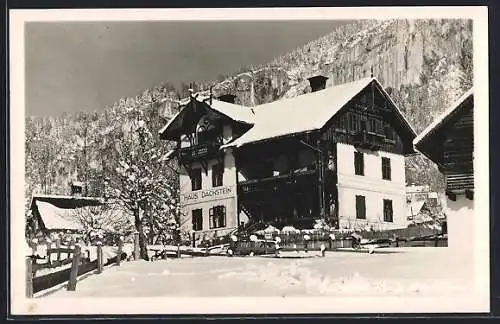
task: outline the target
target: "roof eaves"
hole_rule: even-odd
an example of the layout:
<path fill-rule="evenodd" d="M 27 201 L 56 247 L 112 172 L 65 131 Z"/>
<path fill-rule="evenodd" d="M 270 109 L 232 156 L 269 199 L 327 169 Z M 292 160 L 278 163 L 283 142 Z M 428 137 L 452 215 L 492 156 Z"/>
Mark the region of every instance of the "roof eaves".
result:
<path fill-rule="evenodd" d="M 180 115 L 185 108 L 187 106 L 183 106 L 168 122 L 165 126 L 161 128 L 158 132 L 160 135 L 161 136 L 168 128 Z"/>
<path fill-rule="evenodd" d="M 411 132 L 411 135 L 415 137 L 418 135 L 412 126 L 406 118 L 398 106 L 387 92 L 383 87 L 379 81 L 374 77 L 372 80 L 375 81 L 376 84 L 388 101 L 395 107 L 398 114 Z"/>
<path fill-rule="evenodd" d="M 473 87 L 467 91 L 447 109 L 441 114 L 430 124 L 413 140 L 414 147 L 420 146 L 420 144 L 424 142 L 426 138 L 433 134 L 436 130 L 450 118 L 454 115 L 454 114 L 470 96 L 473 96 Z"/>
<path fill-rule="evenodd" d="M 237 143 L 237 139 L 220 147 L 222 149 L 232 147 L 240 148 L 241 147 L 248 144 L 255 144 L 260 143 L 271 140 L 275 140 L 294 136 L 300 134 L 307 134 L 312 133 L 320 129 L 321 128 L 310 128 L 312 129 L 302 131 L 284 134 L 269 137 L 257 140 L 241 143 Z"/>

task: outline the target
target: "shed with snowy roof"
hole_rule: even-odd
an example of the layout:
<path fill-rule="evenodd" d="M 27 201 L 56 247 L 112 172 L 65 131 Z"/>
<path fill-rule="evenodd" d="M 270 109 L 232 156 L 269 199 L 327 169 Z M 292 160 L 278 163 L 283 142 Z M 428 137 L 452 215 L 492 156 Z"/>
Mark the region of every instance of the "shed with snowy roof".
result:
<path fill-rule="evenodd" d="M 40 233 L 46 235 L 55 232 L 63 232 L 78 233 L 84 230 L 82 223 L 78 221 L 78 211 L 93 206 L 102 206 L 104 203 L 103 199 L 94 197 L 71 196 L 51 195 L 33 195 L 30 206 L 30 210 L 33 217 L 30 225 L 35 233 Z"/>

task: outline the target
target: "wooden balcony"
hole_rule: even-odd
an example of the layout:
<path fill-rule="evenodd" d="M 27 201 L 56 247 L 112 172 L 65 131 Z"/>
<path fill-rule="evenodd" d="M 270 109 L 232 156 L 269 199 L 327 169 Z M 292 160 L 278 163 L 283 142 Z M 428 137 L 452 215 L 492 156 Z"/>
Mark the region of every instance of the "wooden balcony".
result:
<path fill-rule="evenodd" d="M 205 143 L 196 145 L 189 147 L 181 148 L 178 153 L 178 157 L 180 162 L 184 164 L 202 160 L 207 160 L 216 157 L 223 153 L 220 150 L 220 143 L 213 142 L 215 143 Z"/>
<path fill-rule="evenodd" d="M 292 186 L 299 186 L 306 190 L 310 190 L 307 185 L 313 185 L 317 184 L 318 178 L 317 170 L 309 170 L 292 173 L 292 172 L 277 176 L 260 179 L 254 179 L 238 183 L 238 191 L 240 194 L 261 192 L 266 192 L 278 190 L 284 190 L 288 189 Z"/>
<path fill-rule="evenodd" d="M 384 143 L 385 137 L 384 135 L 374 133 L 365 131 L 360 131 L 353 135 L 353 142 L 355 146 L 372 150 L 378 150 L 382 147 Z"/>

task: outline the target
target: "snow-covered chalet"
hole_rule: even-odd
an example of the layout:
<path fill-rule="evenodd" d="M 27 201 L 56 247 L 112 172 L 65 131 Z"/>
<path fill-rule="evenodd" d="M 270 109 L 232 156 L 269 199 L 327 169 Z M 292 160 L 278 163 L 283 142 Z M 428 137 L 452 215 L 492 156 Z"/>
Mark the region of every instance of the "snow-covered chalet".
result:
<path fill-rule="evenodd" d="M 180 178 L 181 204 L 184 219 L 181 223 L 185 230 L 192 231 L 198 236 L 225 235 L 237 229 L 271 225 L 278 227 L 312 228 L 316 220 L 321 219 L 338 228 L 385 229 L 407 227 L 404 156 L 415 153 L 412 141 L 417 135 L 378 80 L 374 77 L 326 88 L 326 77 L 320 75 L 309 78 L 311 92 L 306 94 L 252 107 L 244 107 L 234 103 L 235 96 L 230 94 L 215 98 L 192 93 L 180 110 L 160 131 L 160 138 L 177 142 L 177 147 L 170 156 L 177 158 L 181 168 Z"/>

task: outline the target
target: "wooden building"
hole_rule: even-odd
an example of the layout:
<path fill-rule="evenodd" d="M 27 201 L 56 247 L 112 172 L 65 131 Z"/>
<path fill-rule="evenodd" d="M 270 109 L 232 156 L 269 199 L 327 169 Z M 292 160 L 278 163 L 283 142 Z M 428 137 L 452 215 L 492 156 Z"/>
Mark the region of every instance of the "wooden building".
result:
<path fill-rule="evenodd" d="M 38 236 L 48 236 L 53 233 L 82 233 L 84 230 L 82 223 L 78 221 L 78 210 L 93 206 L 102 206 L 104 203 L 102 199 L 93 197 L 71 196 L 49 195 L 33 195 L 31 200 L 30 209 L 33 216 L 28 225 L 31 229 L 32 233 Z"/>
<path fill-rule="evenodd" d="M 414 154 L 412 142 L 416 134 L 380 83 L 373 77 L 325 89 L 326 77 L 317 76 L 309 79 L 312 92 L 303 95 L 253 107 L 238 106 L 232 103 L 233 95 L 217 99 L 192 95 L 181 110 L 160 132 L 161 139 L 177 141 L 176 155 L 181 166 L 180 184 L 182 209 L 185 218 L 184 227 L 202 235 L 222 235 L 231 231 L 243 222 L 247 225 L 258 223 L 278 227 L 312 228 L 315 220 L 321 219 L 338 228 L 401 228 L 407 225 L 406 208 L 404 155 Z"/>
<path fill-rule="evenodd" d="M 467 92 L 438 118 L 414 140 L 415 148 L 437 164 L 440 171 L 444 174 L 446 182 L 447 207 L 445 211 L 447 218 L 447 227 L 449 235 L 449 246 L 464 248 L 469 245 L 472 239 L 474 225 L 473 220 L 474 203 L 473 205 L 474 187 L 474 100 L 473 89 Z"/>

